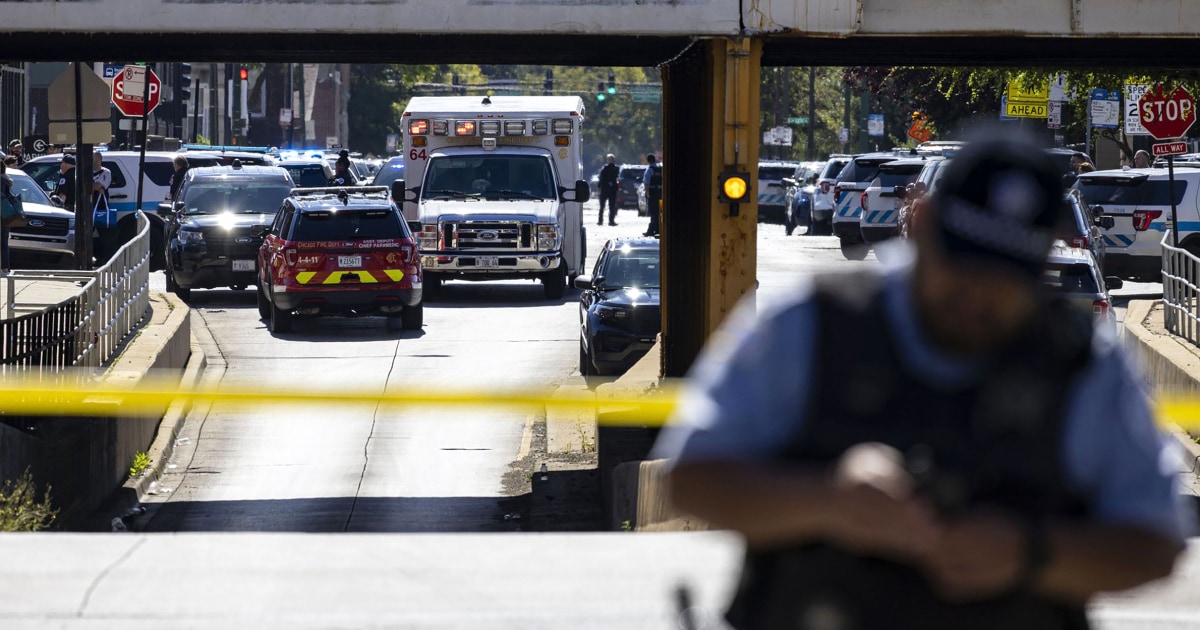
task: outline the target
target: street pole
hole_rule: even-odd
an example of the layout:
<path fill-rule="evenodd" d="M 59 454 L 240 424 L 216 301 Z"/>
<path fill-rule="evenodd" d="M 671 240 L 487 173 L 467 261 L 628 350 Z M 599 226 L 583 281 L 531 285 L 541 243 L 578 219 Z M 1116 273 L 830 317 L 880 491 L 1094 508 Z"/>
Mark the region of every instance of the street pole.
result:
<path fill-rule="evenodd" d="M 850 116 L 851 88 L 848 84 L 844 84 L 844 113 L 843 128 L 847 130 L 846 141 L 842 143 L 842 153 L 849 153 L 849 138 Z"/>
<path fill-rule="evenodd" d="M 218 90 L 218 69 L 217 64 L 211 62 L 209 70 L 208 106 L 209 112 L 207 130 L 209 137 L 208 139 L 210 144 L 219 144 L 218 140 L 220 126 L 219 124 L 217 98 Z"/>
<path fill-rule="evenodd" d="M 142 211 L 143 202 L 144 184 L 145 160 L 147 144 L 147 121 L 149 112 L 150 92 L 149 67 L 145 66 L 146 75 L 144 83 L 143 104 L 143 113 L 141 117 L 141 143 L 139 161 L 136 198 L 138 211 Z"/>
<path fill-rule="evenodd" d="M 74 62 L 75 111 L 76 120 L 75 187 L 74 195 L 75 205 L 73 209 L 76 219 L 76 267 L 81 270 L 92 270 L 92 260 L 93 242 L 92 238 L 93 222 L 91 199 L 92 185 L 91 169 L 92 153 L 92 145 L 83 143 L 81 66 L 83 62 Z"/>
<path fill-rule="evenodd" d="M 1176 205 L 1174 167 L 1173 168 L 1174 159 L 1174 155 L 1168 155 L 1167 157 L 1169 180 L 1169 193 L 1171 204 L 1172 220 L 1172 240 L 1173 246 L 1178 247 L 1178 217 Z"/>
<path fill-rule="evenodd" d="M 287 84 L 288 96 L 288 105 L 289 109 L 292 113 L 292 117 L 289 121 L 288 130 L 288 149 L 294 149 L 294 123 L 296 113 L 294 99 L 294 88 L 293 84 L 294 78 L 294 65 L 289 62 L 288 67 L 288 80 Z"/>
<path fill-rule="evenodd" d="M 815 142 L 814 138 L 815 124 L 815 67 L 810 65 L 809 70 L 808 106 L 809 114 L 808 118 L 807 141 L 807 160 L 811 161 L 815 160 Z"/>
<path fill-rule="evenodd" d="M 192 124 L 192 129 L 191 140 L 194 145 L 198 140 L 198 134 L 200 114 L 199 103 L 199 83 L 197 80 L 192 87 L 193 91 Z"/>
<path fill-rule="evenodd" d="M 870 105 L 870 93 L 864 87 L 860 97 L 860 119 L 859 138 L 860 152 L 865 153 L 869 151 L 868 120 Z"/>

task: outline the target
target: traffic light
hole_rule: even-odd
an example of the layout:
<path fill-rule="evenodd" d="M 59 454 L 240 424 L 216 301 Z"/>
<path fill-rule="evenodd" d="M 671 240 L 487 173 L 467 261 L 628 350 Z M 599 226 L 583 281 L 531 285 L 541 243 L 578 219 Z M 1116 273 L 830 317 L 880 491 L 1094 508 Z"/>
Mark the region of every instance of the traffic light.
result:
<path fill-rule="evenodd" d="M 242 81 L 248 81 L 248 70 L 245 66 L 239 67 L 239 79 Z"/>
<path fill-rule="evenodd" d="M 603 102 L 607 96 L 605 92 L 605 87 L 603 82 L 598 83 L 596 100 Z"/>
<path fill-rule="evenodd" d="M 744 202 L 748 199 L 750 189 L 749 183 L 750 177 L 749 173 L 740 171 L 728 171 L 720 174 L 718 178 L 718 202 L 731 204 L 730 216 L 738 216 L 737 205 Z"/>
<path fill-rule="evenodd" d="M 545 96 L 553 94 L 554 74 L 552 68 L 545 71 L 545 78 L 543 86 Z"/>
<path fill-rule="evenodd" d="M 607 93 L 610 95 L 616 95 L 615 74 L 610 72 L 608 76 Z"/>
<path fill-rule="evenodd" d="M 176 96 L 176 100 L 185 103 L 190 100 L 192 96 L 191 91 L 192 81 L 191 77 L 192 67 L 190 63 L 176 63 L 177 73 L 175 78 Z"/>

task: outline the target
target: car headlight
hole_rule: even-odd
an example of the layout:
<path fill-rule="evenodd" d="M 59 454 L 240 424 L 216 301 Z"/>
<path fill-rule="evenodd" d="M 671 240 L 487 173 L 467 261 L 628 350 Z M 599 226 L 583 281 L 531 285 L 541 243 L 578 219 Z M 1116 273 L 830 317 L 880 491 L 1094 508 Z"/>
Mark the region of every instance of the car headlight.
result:
<path fill-rule="evenodd" d="M 203 233 L 198 230 L 180 230 L 179 237 L 180 242 L 184 244 L 193 244 L 200 245 L 205 243 Z"/>
<path fill-rule="evenodd" d="M 537 246 L 539 251 L 551 251 L 559 249 L 561 245 L 561 236 L 556 225 L 538 225 L 538 235 Z"/>
<path fill-rule="evenodd" d="M 624 309 L 606 306 L 599 306 L 597 309 L 597 314 L 602 321 L 624 321 L 628 316 L 628 312 Z"/>

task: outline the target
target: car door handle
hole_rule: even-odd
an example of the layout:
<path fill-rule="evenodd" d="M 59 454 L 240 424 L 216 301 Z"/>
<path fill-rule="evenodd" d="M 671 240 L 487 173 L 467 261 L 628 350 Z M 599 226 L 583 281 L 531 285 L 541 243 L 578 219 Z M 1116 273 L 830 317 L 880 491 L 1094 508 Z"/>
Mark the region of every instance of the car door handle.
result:
<path fill-rule="evenodd" d="M 110 195 L 109 198 L 112 199 L 127 199 L 129 195 L 121 194 L 119 195 Z"/>

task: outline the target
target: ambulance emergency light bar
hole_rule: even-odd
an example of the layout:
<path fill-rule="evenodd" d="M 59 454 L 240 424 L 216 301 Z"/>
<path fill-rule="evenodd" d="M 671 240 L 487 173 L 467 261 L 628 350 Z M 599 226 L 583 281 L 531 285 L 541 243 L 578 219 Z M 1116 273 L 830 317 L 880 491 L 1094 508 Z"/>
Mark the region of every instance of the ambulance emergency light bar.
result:
<path fill-rule="evenodd" d="M 408 131 L 411 136 L 447 136 L 452 135 L 460 137 L 481 136 L 485 137 L 539 135 L 549 135 L 552 130 L 555 135 L 571 134 L 574 130 L 574 120 L 567 118 L 549 120 L 545 119 L 529 120 L 443 120 L 413 119 L 408 122 Z"/>

